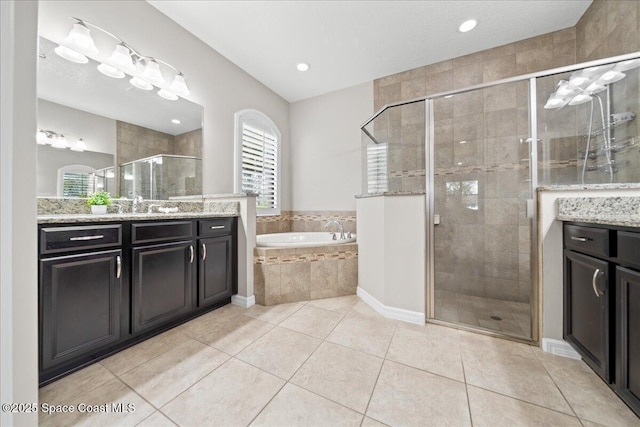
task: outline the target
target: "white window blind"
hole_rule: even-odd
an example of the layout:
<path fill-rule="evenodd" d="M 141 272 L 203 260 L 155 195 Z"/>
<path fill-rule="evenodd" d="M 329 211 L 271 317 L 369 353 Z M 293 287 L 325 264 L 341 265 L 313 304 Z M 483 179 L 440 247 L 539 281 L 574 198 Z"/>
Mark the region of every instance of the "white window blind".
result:
<path fill-rule="evenodd" d="M 256 209 L 276 211 L 279 207 L 278 188 L 278 138 L 271 132 L 243 121 L 242 126 L 242 148 L 241 173 L 242 191 L 257 194 Z"/>
<path fill-rule="evenodd" d="M 366 147 L 367 169 L 367 188 L 368 194 L 376 194 L 388 191 L 387 154 L 387 144 L 375 144 Z"/>

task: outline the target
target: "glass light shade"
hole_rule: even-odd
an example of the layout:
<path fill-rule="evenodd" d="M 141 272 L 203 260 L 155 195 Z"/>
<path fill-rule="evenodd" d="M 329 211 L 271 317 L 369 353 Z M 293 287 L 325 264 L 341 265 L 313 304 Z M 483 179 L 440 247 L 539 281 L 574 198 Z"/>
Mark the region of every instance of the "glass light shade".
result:
<path fill-rule="evenodd" d="M 144 70 L 141 75 L 143 79 L 157 86 L 163 85 L 164 83 L 161 72 L 159 66 L 157 62 L 153 60 L 146 60 L 146 65 Z"/>
<path fill-rule="evenodd" d="M 640 59 L 633 59 L 631 60 L 623 61 L 617 64 L 614 68 L 617 71 L 626 71 L 635 68 L 640 67 Z"/>
<path fill-rule="evenodd" d="M 115 47 L 114 51 L 108 60 L 109 64 L 131 74 L 135 72 L 136 69 L 132 59 L 130 49 L 125 46 L 121 44 Z"/>
<path fill-rule="evenodd" d="M 88 58 L 84 55 L 76 51 L 65 46 L 60 45 L 54 49 L 55 53 L 61 57 L 75 63 L 84 64 L 88 63 Z"/>
<path fill-rule="evenodd" d="M 174 79 L 171 86 L 169 88 L 170 91 L 180 96 L 184 97 L 189 95 L 190 93 L 186 84 L 186 81 L 183 74 L 177 74 Z"/>
<path fill-rule="evenodd" d="M 623 79 L 626 75 L 619 71 L 612 70 L 605 72 L 598 80 L 599 83 L 604 84 L 610 84 L 618 81 Z"/>
<path fill-rule="evenodd" d="M 47 145 L 50 142 L 46 132 L 42 131 L 44 130 L 40 130 L 37 132 L 36 139 L 37 144 L 43 145 Z"/>
<path fill-rule="evenodd" d="M 174 101 L 178 99 L 178 96 L 172 92 L 168 90 L 164 89 L 160 89 L 158 92 L 158 95 L 165 99 Z"/>
<path fill-rule="evenodd" d="M 605 86 L 598 83 L 599 82 L 595 82 L 591 84 L 585 89 L 587 93 L 591 94 L 595 94 L 603 91 L 607 88 Z"/>
<path fill-rule="evenodd" d="M 596 66 L 583 69 L 581 72 L 584 75 L 589 76 L 593 76 L 597 74 L 600 74 L 612 68 L 614 66 L 610 65 L 599 65 L 601 66 Z"/>
<path fill-rule="evenodd" d="M 579 94 L 569 101 L 569 105 L 577 105 L 588 102 L 592 99 L 590 95 L 584 94 Z"/>
<path fill-rule="evenodd" d="M 73 151 L 81 152 L 85 151 L 87 147 L 82 138 L 80 138 L 70 149 Z"/>
<path fill-rule="evenodd" d="M 552 94 L 548 100 L 544 107 L 546 109 L 553 109 L 560 108 L 566 105 L 568 101 L 564 98 L 560 97 L 555 94 Z"/>
<path fill-rule="evenodd" d="M 152 85 L 148 82 L 138 77 L 133 77 L 130 81 L 130 82 L 133 86 L 143 90 L 149 90 L 153 89 L 153 85 Z"/>
<path fill-rule="evenodd" d="M 68 147 L 68 144 L 66 139 L 64 135 L 57 135 L 53 140 L 52 147 L 55 148 L 59 148 L 64 149 Z"/>
<path fill-rule="evenodd" d="M 108 64 L 102 63 L 96 67 L 103 74 L 109 77 L 116 78 L 120 79 L 125 77 L 125 73 L 122 71 L 113 66 L 112 66 Z"/>
<path fill-rule="evenodd" d="M 80 52 L 87 54 L 97 54 L 98 50 L 95 45 L 93 38 L 91 37 L 90 30 L 82 23 L 79 22 L 74 24 L 72 29 L 69 34 L 64 40 L 64 44 Z"/>
<path fill-rule="evenodd" d="M 572 75 L 569 81 L 569 84 L 575 87 L 579 87 L 588 84 L 592 81 L 589 77 L 577 74 L 573 75 Z"/>
<path fill-rule="evenodd" d="M 477 25 L 477 21 L 474 19 L 470 19 L 465 21 L 459 26 L 459 31 L 465 33 L 463 32 L 468 32 L 474 29 Z"/>
<path fill-rule="evenodd" d="M 567 82 L 559 85 L 556 91 L 556 94 L 563 97 L 570 95 L 576 94 L 579 90 L 579 88 L 572 85 Z"/>

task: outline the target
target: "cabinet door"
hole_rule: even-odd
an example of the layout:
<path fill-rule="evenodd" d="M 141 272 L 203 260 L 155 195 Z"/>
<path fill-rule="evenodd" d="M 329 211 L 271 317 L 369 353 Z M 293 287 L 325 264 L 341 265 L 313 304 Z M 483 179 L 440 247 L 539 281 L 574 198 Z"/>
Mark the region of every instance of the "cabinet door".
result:
<path fill-rule="evenodd" d="M 609 263 L 598 259 L 566 250 L 565 254 L 564 305 L 564 336 L 582 356 L 587 364 L 606 381 L 610 383 L 610 364 L 611 360 L 609 308 L 610 300 L 610 293 L 608 288 L 609 274 Z"/>
<path fill-rule="evenodd" d="M 198 299 L 198 306 L 202 307 L 213 304 L 231 296 L 232 295 L 233 275 L 232 265 L 233 257 L 233 244 L 232 235 L 203 239 L 199 239 L 199 256 Z"/>
<path fill-rule="evenodd" d="M 132 251 L 132 309 L 133 313 L 132 332 L 139 333 L 181 316 L 192 310 L 192 274 L 195 255 L 192 241 L 183 242 L 136 247 Z"/>
<path fill-rule="evenodd" d="M 618 304 L 617 309 L 617 370 L 616 387 L 619 395 L 638 413 L 640 409 L 640 273 L 626 268 L 616 267 L 617 297 Z"/>
<path fill-rule="evenodd" d="M 65 256 L 40 260 L 40 342 L 41 370 L 45 370 L 73 359 L 89 355 L 108 344 L 115 342 L 120 338 L 120 328 L 121 250 L 112 250 L 85 255 Z"/>

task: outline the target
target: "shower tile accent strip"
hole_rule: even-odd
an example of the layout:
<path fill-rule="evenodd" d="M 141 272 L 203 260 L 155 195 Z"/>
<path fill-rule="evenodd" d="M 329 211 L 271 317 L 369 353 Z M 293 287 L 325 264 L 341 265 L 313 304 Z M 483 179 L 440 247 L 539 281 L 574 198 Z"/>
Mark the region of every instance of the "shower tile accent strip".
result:
<path fill-rule="evenodd" d="M 358 280 L 358 253 L 357 244 L 338 245 L 298 248 L 255 248 L 254 253 L 254 290 L 257 303 L 261 305 L 270 305 L 355 294 Z"/>

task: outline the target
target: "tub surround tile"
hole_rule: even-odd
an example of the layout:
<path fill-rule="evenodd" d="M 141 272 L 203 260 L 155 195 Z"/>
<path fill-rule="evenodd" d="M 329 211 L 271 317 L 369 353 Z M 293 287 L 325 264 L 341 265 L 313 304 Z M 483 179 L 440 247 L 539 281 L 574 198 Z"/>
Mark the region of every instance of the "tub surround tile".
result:
<path fill-rule="evenodd" d="M 329 426 L 360 427 L 363 416 L 356 412 L 290 383 L 285 385 L 275 397 L 249 426 L 256 427 L 263 427 L 299 426 L 320 427 Z"/>

